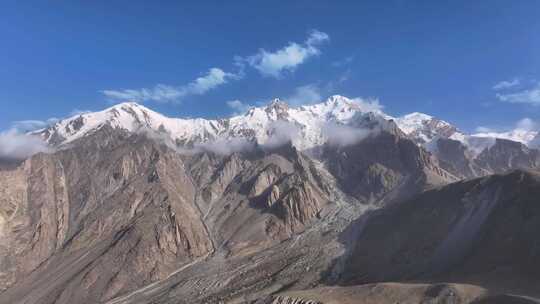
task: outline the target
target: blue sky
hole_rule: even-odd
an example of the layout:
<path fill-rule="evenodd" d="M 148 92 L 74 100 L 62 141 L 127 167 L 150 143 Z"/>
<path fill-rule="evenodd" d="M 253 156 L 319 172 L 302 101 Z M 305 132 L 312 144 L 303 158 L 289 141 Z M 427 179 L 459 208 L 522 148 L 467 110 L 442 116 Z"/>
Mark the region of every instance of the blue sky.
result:
<path fill-rule="evenodd" d="M 307 1 L 193 1 L 191 5 L 186 1 L 71 1 L 40 2 L 4 1 L 0 4 L 0 130 L 9 128 L 14 122 L 24 120 L 45 120 L 84 110 L 100 110 L 124 98 L 131 97 L 158 111 L 171 116 L 207 117 L 211 118 L 230 115 L 248 104 L 256 104 L 274 97 L 288 98 L 297 103 L 308 102 L 335 94 L 351 97 L 376 97 L 384 106 L 387 113 L 397 115 L 415 111 L 425 112 L 454 123 L 468 132 L 480 126 L 498 129 L 510 128 L 523 118 L 540 119 L 540 1 L 338 1 Z"/>

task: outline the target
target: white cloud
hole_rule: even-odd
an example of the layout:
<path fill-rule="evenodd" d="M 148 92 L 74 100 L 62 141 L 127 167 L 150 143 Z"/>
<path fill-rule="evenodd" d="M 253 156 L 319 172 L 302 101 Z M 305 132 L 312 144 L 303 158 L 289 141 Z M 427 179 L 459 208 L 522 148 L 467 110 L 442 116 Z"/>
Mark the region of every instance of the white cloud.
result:
<path fill-rule="evenodd" d="M 139 102 L 149 101 L 168 102 L 177 101 L 186 96 L 193 95 L 201 95 L 217 87 L 226 83 L 230 80 L 238 79 L 242 76 L 238 74 L 228 73 L 218 68 L 211 68 L 206 75 L 197 78 L 192 82 L 186 85 L 180 86 L 174 86 L 159 84 L 151 88 L 134 89 L 112 90 L 104 90 L 100 92 L 113 101 L 123 100 L 121 101 L 127 100 Z"/>
<path fill-rule="evenodd" d="M 187 94 L 195 94 L 200 95 L 205 93 L 210 90 L 219 86 L 226 83 L 230 79 L 237 79 L 238 77 L 236 74 L 224 72 L 224 71 L 218 68 L 211 68 L 205 76 L 197 78 L 194 82 L 190 83 L 184 90 L 185 90 Z"/>
<path fill-rule="evenodd" d="M 240 115 L 246 113 L 251 107 L 250 105 L 242 102 L 243 101 L 237 100 L 226 101 L 227 106 L 234 110 L 234 115 Z"/>
<path fill-rule="evenodd" d="M 284 98 L 290 105 L 296 106 L 316 103 L 321 101 L 321 96 L 319 87 L 313 84 L 301 86 L 296 88 L 294 92 L 291 96 Z"/>
<path fill-rule="evenodd" d="M 501 90 L 511 88 L 520 85 L 520 80 L 516 78 L 513 78 L 515 79 L 504 81 L 502 81 L 496 84 L 492 87 L 495 90 Z"/>
<path fill-rule="evenodd" d="M 538 106 L 540 105 L 540 82 L 535 84 L 535 86 L 529 89 L 511 93 L 507 93 L 501 94 L 499 93 L 495 95 L 500 101 L 512 103 L 524 103 L 533 105 Z"/>
<path fill-rule="evenodd" d="M 189 84 L 177 86 L 162 84 L 158 84 L 152 87 L 136 89 L 110 89 L 99 91 L 111 101 L 130 101 L 143 102 L 147 101 L 168 102 L 178 102 L 184 97 L 192 95 L 201 95 L 224 84 L 232 80 L 237 80 L 243 78 L 245 74 L 245 66 L 248 65 L 256 69 L 263 75 L 279 78 L 284 71 L 292 71 L 299 65 L 303 63 L 309 58 L 320 54 L 319 46 L 330 39 L 326 33 L 316 30 L 314 30 L 309 33 L 308 37 L 304 43 L 299 43 L 291 42 L 286 46 L 274 52 L 269 52 L 263 49 L 259 50 L 257 54 L 245 57 L 237 56 L 233 57 L 233 63 L 237 69 L 237 73 L 229 73 L 217 68 L 211 68 L 206 75 L 197 78 Z"/>
<path fill-rule="evenodd" d="M 538 128 L 538 124 L 536 122 L 529 118 L 524 118 L 520 120 L 519 120 L 516 125 L 516 129 L 527 131 L 532 131 L 537 129 Z"/>
<path fill-rule="evenodd" d="M 375 133 L 379 130 L 373 130 L 362 128 L 356 128 L 349 126 L 345 125 L 341 125 L 333 123 L 328 123 L 324 125 L 322 130 L 328 144 L 341 147 L 355 144 Z"/>
<path fill-rule="evenodd" d="M 286 46 L 273 52 L 269 52 L 263 49 L 259 50 L 257 54 L 245 58 L 246 62 L 251 66 L 259 71 L 263 75 L 277 78 L 281 77 L 284 71 L 294 71 L 297 66 L 303 63 L 309 58 L 320 54 L 319 45 L 329 40 L 329 36 L 325 33 L 315 30 L 313 30 L 309 35 L 304 44 L 300 44 L 295 42 L 291 42 Z"/>
<path fill-rule="evenodd" d="M 229 139 L 218 139 L 214 141 L 198 144 L 194 146 L 193 152 L 212 152 L 216 154 L 223 155 L 228 155 L 233 153 L 240 152 L 249 151 L 255 148 L 255 143 L 244 138 L 233 138 Z"/>
<path fill-rule="evenodd" d="M 477 133 L 472 136 L 479 137 L 485 137 L 504 138 L 516 141 L 522 142 L 526 142 L 530 140 L 529 136 L 534 135 L 535 132 L 539 130 L 540 124 L 536 121 L 530 118 L 526 117 L 519 120 L 511 127 L 508 126 L 504 127 L 492 127 L 480 126 L 475 129 Z"/>
<path fill-rule="evenodd" d="M 354 56 L 351 55 L 344 58 L 343 59 L 332 62 L 332 66 L 335 67 L 341 67 L 349 65 L 354 60 Z"/>
<path fill-rule="evenodd" d="M 11 129 L 0 133 L 0 159 L 22 160 L 27 158 L 34 154 L 41 152 L 49 152 L 52 150 L 48 146 L 39 136 L 22 133 L 15 129 Z"/>
<path fill-rule="evenodd" d="M 151 139 L 163 144 L 179 153 L 187 155 L 191 155 L 204 152 L 209 152 L 221 155 L 229 155 L 236 152 L 245 152 L 253 150 L 255 147 L 255 143 L 245 138 L 231 138 L 229 139 L 219 138 L 215 140 L 202 143 L 196 143 L 191 147 L 178 145 L 174 142 L 169 134 L 157 131 L 147 128 L 142 128 L 138 130 L 139 134 L 144 135 Z"/>
<path fill-rule="evenodd" d="M 279 147 L 288 143 L 296 140 L 300 135 L 300 130 L 294 123 L 285 121 L 278 120 L 272 123 L 270 127 L 270 135 L 266 141 L 261 145 L 263 149 L 273 149 Z"/>
<path fill-rule="evenodd" d="M 352 101 L 358 105 L 362 111 L 367 112 L 381 113 L 384 108 L 384 107 L 381 103 L 380 105 L 379 99 L 375 98 L 366 98 L 356 97 L 358 98 L 353 98 Z"/>
<path fill-rule="evenodd" d="M 306 44 L 311 47 L 311 46 L 315 46 L 327 41 L 330 39 L 329 35 L 323 32 L 319 31 L 315 29 L 316 30 L 312 30 L 309 35 L 307 41 L 306 39 Z"/>

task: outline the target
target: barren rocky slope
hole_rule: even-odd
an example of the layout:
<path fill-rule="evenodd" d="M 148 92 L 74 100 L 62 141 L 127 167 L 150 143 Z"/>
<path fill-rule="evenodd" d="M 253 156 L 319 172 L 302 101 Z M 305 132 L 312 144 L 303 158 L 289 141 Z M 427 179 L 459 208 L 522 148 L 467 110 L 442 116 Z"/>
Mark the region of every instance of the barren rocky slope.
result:
<path fill-rule="evenodd" d="M 424 192 L 407 201 L 367 213 L 348 228 L 341 236 L 342 241 L 351 245 L 350 250 L 336 260 L 326 281 L 329 286 L 299 291 L 286 291 L 262 300 L 258 303 L 331 303 L 335 304 L 366 303 L 540 303 L 540 276 L 538 272 L 540 261 L 537 233 L 540 228 L 540 172 L 518 171 L 455 183 Z M 393 281 L 402 283 L 375 283 Z"/>
<path fill-rule="evenodd" d="M 347 267 L 336 282 L 347 285 L 372 282 L 421 280 L 430 282 L 441 281 L 476 284 L 494 292 L 502 293 L 507 292 L 540 297 L 538 266 L 540 262 L 537 233 L 540 228 L 540 174 L 535 171 L 518 171 L 455 183 L 436 189 L 430 190 L 407 201 L 372 213 L 356 225 L 351 225 L 348 232 L 354 231 L 356 238 L 354 247 L 345 258 Z"/>

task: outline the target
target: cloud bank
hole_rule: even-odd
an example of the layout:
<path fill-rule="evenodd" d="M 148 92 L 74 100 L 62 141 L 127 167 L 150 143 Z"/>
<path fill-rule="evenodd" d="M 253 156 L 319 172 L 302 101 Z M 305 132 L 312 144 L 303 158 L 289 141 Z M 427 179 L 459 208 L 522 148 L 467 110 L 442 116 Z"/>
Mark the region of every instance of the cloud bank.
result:
<path fill-rule="evenodd" d="M 280 78 L 285 71 L 293 72 L 297 66 L 303 63 L 308 59 L 312 57 L 320 54 L 320 45 L 329 40 L 329 36 L 325 33 L 317 30 L 312 30 L 304 43 L 291 42 L 286 46 L 273 52 L 270 52 L 261 48 L 257 54 L 246 57 L 245 60 L 249 65 L 259 71 L 262 75 L 276 78 Z"/>
<path fill-rule="evenodd" d="M 151 88 L 134 89 L 112 90 L 104 90 L 100 92 L 113 101 L 123 101 L 127 100 L 139 102 L 151 101 L 164 102 L 168 102 L 179 101 L 181 98 L 192 95 L 201 95 L 226 83 L 231 80 L 239 79 L 241 77 L 237 74 L 225 72 L 218 68 L 211 68 L 205 75 L 197 78 L 189 84 L 180 86 L 174 86 L 159 84 Z"/>
<path fill-rule="evenodd" d="M 293 123 L 285 121 L 276 121 L 270 125 L 268 138 L 262 142 L 258 143 L 251 139 L 243 137 L 221 138 L 201 143 L 196 143 L 192 146 L 185 146 L 177 145 L 171 137 L 169 133 L 165 132 L 160 132 L 147 128 L 138 129 L 138 133 L 147 137 L 174 150 L 180 154 L 189 155 L 208 152 L 220 155 L 229 155 L 233 153 L 244 152 L 249 152 L 255 150 L 258 146 L 264 150 L 269 150 L 277 148 L 297 139 L 300 135 L 300 129 Z"/>

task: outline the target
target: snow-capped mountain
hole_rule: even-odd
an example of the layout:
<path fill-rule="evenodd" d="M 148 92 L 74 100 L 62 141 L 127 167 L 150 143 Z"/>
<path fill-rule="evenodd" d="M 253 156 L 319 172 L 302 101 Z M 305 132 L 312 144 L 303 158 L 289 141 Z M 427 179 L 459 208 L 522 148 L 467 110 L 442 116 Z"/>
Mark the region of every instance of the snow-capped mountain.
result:
<path fill-rule="evenodd" d="M 145 130 L 152 130 L 166 135 L 178 145 L 190 145 L 224 139 L 245 138 L 263 144 L 270 142 L 277 133 L 281 133 L 299 149 L 306 150 L 322 145 L 331 137 L 343 134 L 335 134 L 335 128 L 327 128 L 333 126 L 342 126 L 372 130 L 376 128 L 390 128 L 394 124 L 418 144 L 431 151 L 436 149 L 437 138 L 458 140 L 476 155 L 494 143 L 495 138 L 507 139 L 527 144 L 539 142 L 536 131 L 517 129 L 509 132 L 497 133 L 480 133 L 468 135 L 462 132 L 455 126 L 445 121 L 423 113 L 414 112 L 400 117 L 395 117 L 388 115 L 372 104 L 338 95 L 334 95 L 322 103 L 297 107 L 291 107 L 282 100 L 274 99 L 265 106 L 251 108 L 244 114 L 222 119 L 193 119 L 171 118 L 151 110 L 144 106 L 133 102 L 127 102 L 115 105 L 102 111 L 81 114 L 60 121 L 46 129 L 36 131 L 50 144 L 60 146 L 68 144 L 106 125 L 134 132 Z"/>
<path fill-rule="evenodd" d="M 405 133 L 411 137 L 418 143 L 430 150 L 436 149 L 436 140 L 441 138 L 459 141 L 469 149 L 473 155 L 477 155 L 486 148 L 492 146 L 495 142 L 496 138 L 509 140 L 521 143 L 533 148 L 539 147 L 540 138 L 537 131 L 520 128 L 504 132 L 483 132 L 471 134 L 466 134 L 462 132 L 455 126 L 445 121 L 423 113 L 414 112 L 394 119 L 400 129 Z"/>
<path fill-rule="evenodd" d="M 427 144 L 438 138 L 448 138 L 461 141 L 466 136 L 453 125 L 447 122 L 426 114 L 417 112 L 415 112 L 396 118 L 395 120 L 400 129 L 406 134 L 412 137 L 420 144 Z"/>
<path fill-rule="evenodd" d="M 522 143 L 526 145 L 530 145 L 537 135 L 539 133 L 536 131 L 518 128 L 516 129 L 504 132 L 490 132 L 476 133 L 471 136 L 486 138 L 496 138 L 505 139 L 513 141 Z"/>
<path fill-rule="evenodd" d="M 326 125 L 333 124 L 372 128 L 376 125 L 381 126 L 388 124 L 391 117 L 380 111 L 372 108 L 367 104 L 359 103 L 345 97 L 336 95 L 331 97 L 325 102 L 318 104 L 294 108 L 279 99 L 274 99 L 267 106 L 250 108 L 245 114 L 223 119 L 216 120 L 196 118 L 192 119 L 170 118 L 149 109 L 139 104 L 131 102 L 122 103 L 101 111 L 82 114 L 62 120 L 48 128 L 35 132 L 42 135 L 48 143 L 58 146 L 65 145 L 94 131 L 105 125 L 134 132 L 147 129 L 166 134 L 178 144 L 185 145 L 208 142 L 220 139 L 241 138 L 255 139 L 258 143 L 265 144 L 278 132 L 285 133 L 297 148 L 304 150 L 323 144 L 329 135 L 325 133 Z"/>

